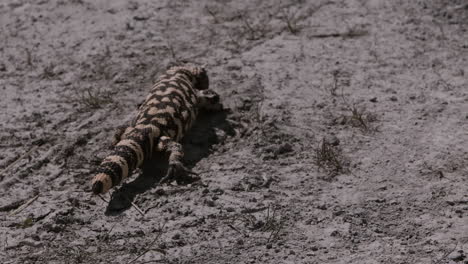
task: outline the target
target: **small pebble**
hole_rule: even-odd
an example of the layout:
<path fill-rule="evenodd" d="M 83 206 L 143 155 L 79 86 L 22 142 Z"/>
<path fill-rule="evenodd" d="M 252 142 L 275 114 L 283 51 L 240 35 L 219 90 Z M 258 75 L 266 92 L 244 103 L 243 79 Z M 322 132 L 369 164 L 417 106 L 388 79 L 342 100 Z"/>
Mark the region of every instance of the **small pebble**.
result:
<path fill-rule="evenodd" d="M 325 136 L 323 140 L 327 142 L 333 146 L 338 146 L 340 144 L 340 140 L 334 135 L 333 134 Z"/>
<path fill-rule="evenodd" d="M 463 250 L 457 250 L 459 251 L 455 251 L 448 255 L 448 258 L 454 261 L 462 261 L 466 256 L 464 254 Z"/>
<path fill-rule="evenodd" d="M 276 155 L 278 155 L 286 153 L 292 152 L 293 150 L 292 146 L 288 143 L 284 143 L 280 145 L 275 152 Z"/>
<path fill-rule="evenodd" d="M 206 201 L 205 199 L 205 204 L 210 207 L 214 207 L 215 206 L 215 202 L 213 200 L 207 199 Z"/>

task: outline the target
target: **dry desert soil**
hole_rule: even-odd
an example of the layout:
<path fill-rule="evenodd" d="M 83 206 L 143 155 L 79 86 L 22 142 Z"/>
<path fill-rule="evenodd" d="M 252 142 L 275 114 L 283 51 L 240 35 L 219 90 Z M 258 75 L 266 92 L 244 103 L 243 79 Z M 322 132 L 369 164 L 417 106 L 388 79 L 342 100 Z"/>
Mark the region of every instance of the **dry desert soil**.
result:
<path fill-rule="evenodd" d="M 315 0 L 215 0 L 211 1 L 157 0 L 3 0 L 0 6 L 0 263 L 399 263 L 468 264 L 468 3 L 462 0 Z M 201 114 L 197 123 L 183 141 L 186 165 L 201 176 L 201 180 L 190 184 L 157 185 L 167 167 L 164 154 L 144 172 L 136 171 L 130 179 L 101 198 L 90 194 L 90 181 L 100 161 L 109 152 L 114 129 L 131 119 L 154 81 L 171 65 L 187 62 L 204 65 L 209 73 L 211 87 L 222 96 L 224 111 Z"/>

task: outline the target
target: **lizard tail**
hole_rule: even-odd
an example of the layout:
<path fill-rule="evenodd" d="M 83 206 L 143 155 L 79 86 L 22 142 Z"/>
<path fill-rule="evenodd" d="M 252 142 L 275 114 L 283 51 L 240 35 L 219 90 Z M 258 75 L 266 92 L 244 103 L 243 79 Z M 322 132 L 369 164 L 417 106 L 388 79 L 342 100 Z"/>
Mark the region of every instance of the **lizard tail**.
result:
<path fill-rule="evenodd" d="M 131 134 L 123 137 L 115 146 L 111 154 L 103 160 L 99 167 L 96 175 L 92 181 L 92 192 L 95 194 L 101 194 L 105 193 L 115 186 L 119 184 L 133 172 L 137 168 L 141 166 L 144 160 L 150 158 L 152 152 L 153 140 L 154 139 L 136 128 Z"/>

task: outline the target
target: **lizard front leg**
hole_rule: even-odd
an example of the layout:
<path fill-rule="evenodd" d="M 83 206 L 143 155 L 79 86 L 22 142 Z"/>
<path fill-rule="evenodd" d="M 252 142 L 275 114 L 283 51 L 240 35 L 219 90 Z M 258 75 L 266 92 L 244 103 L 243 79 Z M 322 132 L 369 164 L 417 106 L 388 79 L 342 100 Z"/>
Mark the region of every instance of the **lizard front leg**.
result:
<path fill-rule="evenodd" d="M 220 101 L 220 96 L 214 91 L 210 89 L 205 89 L 207 90 L 199 90 L 197 91 L 198 103 L 198 107 L 201 109 L 211 111 L 219 111 L 223 109 L 223 107 Z"/>
<path fill-rule="evenodd" d="M 157 151 L 165 151 L 169 153 L 169 167 L 166 174 L 158 183 L 161 184 L 169 182 L 173 180 L 177 180 L 177 183 L 182 182 L 191 182 L 195 181 L 199 179 L 199 177 L 193 177 L 189 175 L 198 175 L 184 166 L 182 161 L 184 154 L 183 149 L 181 144 L 177 142 L 166 136 L 162 136 L 157 147 Z"/>

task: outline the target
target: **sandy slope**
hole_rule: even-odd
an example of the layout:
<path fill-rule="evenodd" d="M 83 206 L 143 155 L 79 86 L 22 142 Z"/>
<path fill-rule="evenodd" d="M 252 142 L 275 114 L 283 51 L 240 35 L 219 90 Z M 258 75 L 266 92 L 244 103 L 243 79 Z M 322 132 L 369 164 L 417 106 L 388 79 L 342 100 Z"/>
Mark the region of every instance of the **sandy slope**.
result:
<path fill-rule="evenodd" d="M 463 7 L 467 1 L 386 1 L 382 0 L 342 1 L 172 1 L 8 0 L 0 3 L 0 179 L 0 258 L 2 263 L 402 263 L 468 263 L 468 81 L 468 9 Z M 184 142 L 187 154 L 186 162 L 203 177 L 201 182 L 184 186 L 157 186 L 156 182 L 165 169 L 164 157 L 106 197 L 108 203 L 90 195 L 89 182 L 97 165 L 108 151 L 114 128 L 131 118 L 151 84 L 166 67 L 176 61 L 190 61 L 204 64 L 210 73 L 211 87 L 221 94 L 227 111 L 221 113 L 205 114 Z M 316 151 L 324 139 L 331 144 L 343 169 L 335 173 L 333 168 L 318 168 Z M 127 201 L 131 200 L 146 213 L 142 216 Z M 36 198 L 24 210 L 14 210 L 32 198 Z"/>

